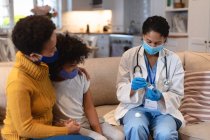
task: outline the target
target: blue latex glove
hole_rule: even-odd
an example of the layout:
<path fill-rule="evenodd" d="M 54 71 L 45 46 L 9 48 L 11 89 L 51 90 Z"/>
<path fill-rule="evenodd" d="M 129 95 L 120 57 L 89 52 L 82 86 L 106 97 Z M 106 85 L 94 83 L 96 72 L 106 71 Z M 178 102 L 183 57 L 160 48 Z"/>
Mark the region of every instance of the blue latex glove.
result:
<path fill-rule="evenodd" d="M 131 89 L 135 91 L 136 90 L 144 88 L 147 86 L 147 83 L 145 79 L 140 77 L 136 77 L 132 80 Z"/>
<path fill-rule="evenodd" d="M 149 99 L 153 101 L 159 101 L 162 97 L 163 96 L 161 92 L 158 90 L 154 88 L 153 89 L 147 88 L 146 93 L 146 98 Z"/>

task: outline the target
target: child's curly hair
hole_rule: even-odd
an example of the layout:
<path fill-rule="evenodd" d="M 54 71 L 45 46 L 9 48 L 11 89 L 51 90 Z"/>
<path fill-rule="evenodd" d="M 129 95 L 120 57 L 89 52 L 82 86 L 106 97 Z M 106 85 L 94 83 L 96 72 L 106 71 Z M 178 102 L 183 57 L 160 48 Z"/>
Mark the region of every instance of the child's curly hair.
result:
<path fill-rule="evenodd" d="M 58 51 L 59 57 L 57 61 L 56 62 L 49 65 L 50 71 L 50 76 L 52 80 L 55 80 L 57 78 L 60 71 L 65 64 L 76 64 L 83 63 L 85 59 L 86 57 L 87 59 L 89 52 L 90 54 L 91 49 L 87 47 L 87 46 L 79 37 L 71 35 L 67 32 L 63 34 L 57 34 L 57 42 L 56 46 Z"/>

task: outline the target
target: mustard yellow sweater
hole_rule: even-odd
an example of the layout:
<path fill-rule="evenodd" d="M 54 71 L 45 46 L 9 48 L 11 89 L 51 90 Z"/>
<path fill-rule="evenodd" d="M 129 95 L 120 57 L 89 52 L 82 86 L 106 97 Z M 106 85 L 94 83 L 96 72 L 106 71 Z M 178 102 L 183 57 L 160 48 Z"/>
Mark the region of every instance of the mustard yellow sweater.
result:
<path fill-rule="evenodd" d="M 15 140 L 31 138 L 40 138 L 58 135 L 65 135 L 68 133 L 68 129 L 65 127 L 56 127 L 51 125 L 52 121 L 52 108 L 55 102 L 55 97 L 54 90 L 51 83 L 48 75 L 49 73 L 48 67 L 43 63 L 39 64 L 35 64 L 24 56 L 20 51 L 16 55 L 16 61 L 15 65 L 10 74 L 8 78 L 6 90 L 7 100 L 6 117 L 4 121 L 4 127 L 1 132 L 4 139 L 9 140 Z"/>

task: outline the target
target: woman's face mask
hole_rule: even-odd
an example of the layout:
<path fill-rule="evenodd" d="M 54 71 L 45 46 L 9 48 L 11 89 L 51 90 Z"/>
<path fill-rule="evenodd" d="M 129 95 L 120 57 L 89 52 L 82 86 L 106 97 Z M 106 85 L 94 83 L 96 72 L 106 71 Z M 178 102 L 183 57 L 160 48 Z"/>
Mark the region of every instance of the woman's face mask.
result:
<path fill-rule="evenodd" d="M 58 51 L 56 51 L 53 56 L 49 57 L 43 56 L 41 56 L 40 62 L 41 61 L 48 64 L 55 62 L 58 58 Z"/>
<path fill-rule="evenodd" d="M 80 69 L 76 68 L 74 69 L 70 72 L 65 71 L 64 69 L 59 72 L 61 73 L 59 73 L 62 78 L 67 79 L 71 79 L 75 78 L 78 74 L 79 70 Z"/>
<path fill-rule="evenodd" d="M 44 56 L 40 54 L 36 53 L 31 53 L 28 57 L 26 54 L 26 58 L 27 57 L 31 60 L 36 63 L 39 62 L 37 63 L 42 62 L 49 64 L 54 62 L 58 59 L 59 53 L 58 55 L 58 51 L 56 51 L 53 56 Z"/>
<path fill-rule="evenodd" d="M 142 45 L 146 52 L 151 55 L 155 55 L 156 54 L 163 49 L 164 45 L 163 47 L 163 44 L 159 45 L 155 47 L 153 47 L 148 44 L 144 41 L 143 40 L 143 45 Z"/>

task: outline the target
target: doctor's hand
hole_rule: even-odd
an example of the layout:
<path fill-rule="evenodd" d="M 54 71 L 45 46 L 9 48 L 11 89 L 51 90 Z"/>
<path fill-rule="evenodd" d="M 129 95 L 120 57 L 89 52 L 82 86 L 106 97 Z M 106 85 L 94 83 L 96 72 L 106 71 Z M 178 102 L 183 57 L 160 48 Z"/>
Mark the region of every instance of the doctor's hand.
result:
<path fill-rule="evenodd" d="M 154 101 L 159 101 L 162 97 L 163 96 L 161 92 L 159 90 L 155 89 L 153 89 L 147 88 L 146 91 L 146 98 L 151 100 Z"/>
<path fill-rule="evenodd" d="M 143 89 L 143 88 L 147 87 L 147 83 L 145 79 L 140 77 L 135 77 L 132 81 L 131 85 L 131 89 L 135 91 L 139 89 Z"/>

